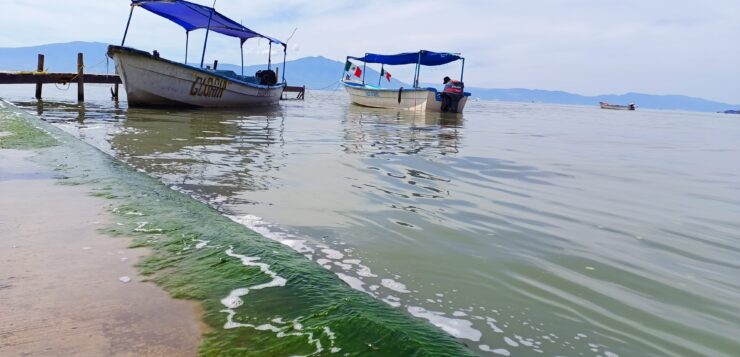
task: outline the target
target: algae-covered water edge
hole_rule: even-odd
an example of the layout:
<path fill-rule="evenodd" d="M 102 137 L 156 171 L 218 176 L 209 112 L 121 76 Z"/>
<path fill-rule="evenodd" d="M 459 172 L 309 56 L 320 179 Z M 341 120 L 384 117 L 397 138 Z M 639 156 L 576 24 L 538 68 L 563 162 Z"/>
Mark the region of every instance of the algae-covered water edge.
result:
<path fill-rule="evenodd" d="M 368 296 L 343 285 L 335 275 L 312 263 L 291 249 L 248 230 L 205 205 L 166 187 L 154 179 L 133 170 L 90 146 L 57 132 L 60 146 L 40 152 L 37 160 L 53 167 L 63 175 L 61 184 L 90 185 L 92 195 L 111 200 L 111 212 L 116 215 L 116 222 L 103 231 L 113 236 L 122 235 L 135 238 L 133 246 L 151 248 L 153 253 L 138 265 L 144 275 L 164 288 L 174 297 L 199 301 L 204 309 L 204 319 L 210 327 L 200 348 L 200 354 L 205 356 L 238 355 L 376 355 L 468 355 L 465 346 L 432 326 L 413 319 Z M 0 125 L 11 133 L 35 140 L 48 140 L 55 128 L 4 107 L 0 113 Z M 25 148 L 39 148 L 35 144 Z"/>
<path fill-rule="evenodd" d="M 686 355 L 738 355 L 740 284 L 737 279 L 740 228 L 736 219 L 740 210 L 739 123 L 731 117 L 708 113 L 641 111 L 630 113 L 601 111 L 596 108 L 535 104 L 471 102 L 462 118 L 416 115 L 348 106 L 342 93 L 309 92 L 309 100 L 260 111 L 179 111 L 131 109 L 101 101 L 89 103 L 83 109 L 63 101 L 37 106 L 34 102 L 15 101 L 24 108 L 170 186 L 207 204 L 219 218 L 214 227 L 236 222 L 274 241 L 277 251 L 290 246 L 289 256 L 317 268 L 318 299 L 331 284 L 355 290 L 371 310 L 389 308 L 423 327 L 432 324 L 477 355 Z M 280 341 L 286 354 L 309 354 L 321 343 L 322 353 L 331 354 L 332 346 L 344 352 L 407 355 L 409 351 L 376 350 L 373 341 L 359 342 L 354 350 L 340 346 L 348 332 L 330 324 L 328 332 L 299 313 L 248 310 L 248 302 L 273 296 L 291 304 L 289 267 L 279 268 L 275 261 L 248 250 L 197 231 L 174 237 L 167 253 L 145 270 L 169 270 L 182 248 L 194 257 L 211 254 L 225 260 L 215 268 L 227 278 L 234 270 L 258 275 L 233 283 L 240 291 L 225 289 L 213 298 L 213 321 L 227 321 L 232 309 L 234 325 L 268 338 L 248 337 L 255 346 Z M 173 229 L 142 206 L 128 206 L 127 227 L 146 238 L 145 230 Z M 332 308 L 320 305 L 317 312 Z"/>

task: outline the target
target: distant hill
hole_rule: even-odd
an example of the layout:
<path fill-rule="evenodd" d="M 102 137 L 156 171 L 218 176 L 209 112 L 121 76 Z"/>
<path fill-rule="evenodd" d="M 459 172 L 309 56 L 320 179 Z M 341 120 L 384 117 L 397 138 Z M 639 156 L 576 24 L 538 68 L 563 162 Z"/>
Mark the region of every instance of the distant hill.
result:
<path fill-rule="evenodd" d="M 91 72 L 104 73 L 106 70 L 106 54 L 108 44 L 96 42 L 70 42 L 68 43 L 49 44 L 43 45 L 26 47 L 10 48 L 0 48 L 0 70 L 18 70 L 29 71 L 36 70 L 37 62 L 37 56 L 40 52 L 45 55 L 45 67 L 52 72 L 76 72 L 77 64 L 77 53 L 82 52 L 84 55 L 85 67 L 87 71 Z M 109 62 L 109 71 L 114 72 L 115 70 L 112 62 Z"/>
<path fill-rule="evenodd" d="M 583 105 L 596 105 L 601 101 L 619 104 L 636 103 L 640 108 L 720 112 L 739 109 L 740 105 L 732 105 L 699 98 L 679 95 L 657 95 L 634 93 L 615 95 L 586 96 L 560 91 L 512 88 L 508 89 L 467 87 L 466 91 L 472 92 L 475 98 L 506 101 Z M 37 53 L 46 54 L 46 67 L 51 71 L 72 72 L 76 70 L 76 53 L 84 52 L 86 71 L 102 73 L 114 71 L 112 60 L 106 63 L 107 44 L 95 42 L 72 42 L 17 48 L 0 48 L 0 70 L 35 70 Z M 344 63 L 319 56 L 302 58 L 287 62 L 286 81 L 292 85 L 304 85 L 310 89 L 335 89 L 343 72 Z M 393 78 L 391 82 L 382 81 L 384 87 L 394 88 L 410 86 Z M 369 82 L 375 84 L 379 75 L 377 71 L 368 68 L 366 76 Z M 267 66 L 263 65 L 245 66 L 245 74 L 251 74 Z M 240 73 L 240 66 L 229 64 L 219 64 L 219 69 L 228 69 Z M 421 84 L 427 86 L 440 88 L 438 84 Z M 276 63 L 282 67 L 282 62 Z"/>
<path fill-rule="evenodd" d="M 735 108 L 740 108 L 740 105 L 732 105 L 700 98 L 677 95 L 656 95 L 636 93 L 629 93 L 618 95 L 612 95 L 586 96 L 559 91 L 524 89 L 502 89 L 476 88 L 470 87 L 465 90 L 474 93 L 474 97 L 479 97 L 483 99 L 492 99 L 505 101 L 526 102 L 536 102 L 562 104 L 585 105 L 595 105 L 602 101 L 617 104 L 624 104 L 635 103 L 639 108 L 674 110 L 721 112 Z"/>

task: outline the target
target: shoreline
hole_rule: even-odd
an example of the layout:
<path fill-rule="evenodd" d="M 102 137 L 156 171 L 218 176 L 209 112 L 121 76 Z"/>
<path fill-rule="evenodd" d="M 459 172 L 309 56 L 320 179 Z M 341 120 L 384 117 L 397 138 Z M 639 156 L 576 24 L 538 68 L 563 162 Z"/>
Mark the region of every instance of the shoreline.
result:
<path fill-rule="evenodd" d="M 335 274 L 286 245 L 268 238 L 232 220 L 213 208 L 167 186 L 157 179 L 80 140 L 7 102 L 0 101 L 0 131 L 13 134 L 0 139 L 0 148 L 23 149 L 38 149 L 33 161 L 54 173 L 59 186 L 73 186 L 108 203 L 105 209 L 113 220 L 96 228 L 105 236 L 133 238 L 129 247 L 145 248 L 152 253 L 145 256 L 135 265 L 139 274 L 165 291 L 173 298 L 194 301 L 201 307 L 203 325 L 198 354 L 206 356 L 237 355 L 289 355 L 393 353 L 399 355 L 473 355 L 466 344 L 425 320 L 418 319 L 346 284 Z"/>
<path fill-rule="evenodd" d="M 136 264 L 152 252 L 144 248 L 129 249 L 132 238 L 116 238 L 100 233 L 100 228 L 115 221 L 107 209 L 111 202 L 91 196 L 87 187 L 60 185 L 53 171 L 29 161 L 34 153 L 24 150 L 0 149 L 0 237 L 0 261 L 3 267 L 0 277 L 0 313 L 3 317 L 0 323 L 0 354 L 15 355 L 105 355 L 128 356 L 196 356 L 202 332 L 200 306 L 197 302 L 175 299 L 154 284 L 148 282 L 136 271 Z"/>

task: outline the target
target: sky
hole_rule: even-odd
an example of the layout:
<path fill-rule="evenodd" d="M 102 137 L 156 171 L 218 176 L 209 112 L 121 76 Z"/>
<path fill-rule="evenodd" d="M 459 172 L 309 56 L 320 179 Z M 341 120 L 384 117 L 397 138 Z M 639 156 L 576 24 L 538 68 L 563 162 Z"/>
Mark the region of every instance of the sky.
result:
<path fill-rule="evenodd" d="M 297 28 L 289 43 L 288 60 L 309 56 L 322 56 L 341 61 L 348 55 L 361 55 L 366 52 L 381 53 L 413 52 L 422 49 L 444 52 L 460 52 L 466 58 L 465 81 L 467 87 L 520 88 L 559 90 L 586 95 L 639 93 L 688 95 L 740 105 L 740 0 L 378 0 L 361 2 L 354 0 L 217 0 L 216 7 L 218 11 L 258 32 L 284 40 Z M 129 12 L 129 0 L 0 0 L 0 47 L 16 47 L 75 41 L 120 42 Z M 182 60 L 184 53 L 185 32 L 177 25 L 136 8 L 126 44 L 145 50 L 157 49 L 165 57 Z M 239 63 L 238 40 L 215 35 L 209 38 L 207 62 L 217 57 L 221 63 Z M 245 63 L 250 64 L 265 63 L 268 50 L 266 41 L 250 40 L 245 46 Z M 445 75 L 459 77 L 459 63 L 439 68 L 425 68 L 421 80 L 436 83 Z M 204 30 L 190 35 L 190 60 L 199 59 Z M 411 70 L 395 67 L 392 73 L 400 80 L 411 82 Z M 200 4 L 211 5 L 213 1 L 191 0 Z"/>

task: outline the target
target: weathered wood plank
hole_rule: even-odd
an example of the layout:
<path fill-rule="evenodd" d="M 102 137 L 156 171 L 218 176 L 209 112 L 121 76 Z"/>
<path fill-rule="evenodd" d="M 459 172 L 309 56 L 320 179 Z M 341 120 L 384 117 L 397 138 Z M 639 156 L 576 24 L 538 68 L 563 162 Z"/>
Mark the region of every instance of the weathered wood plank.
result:
<path fill-rule="evenodd" d="M 41 83 L 45 84 L 54 83 L 64 83 L 77 82 L 77 73 L 44 73 L 22 72 L 0 72 L 0 84 L 32 84 Z M 83 79 L 85 83 L 102 84 L 121 84 L 121 78 L 117 75 L 93 74 L 85 74 Z"/>

